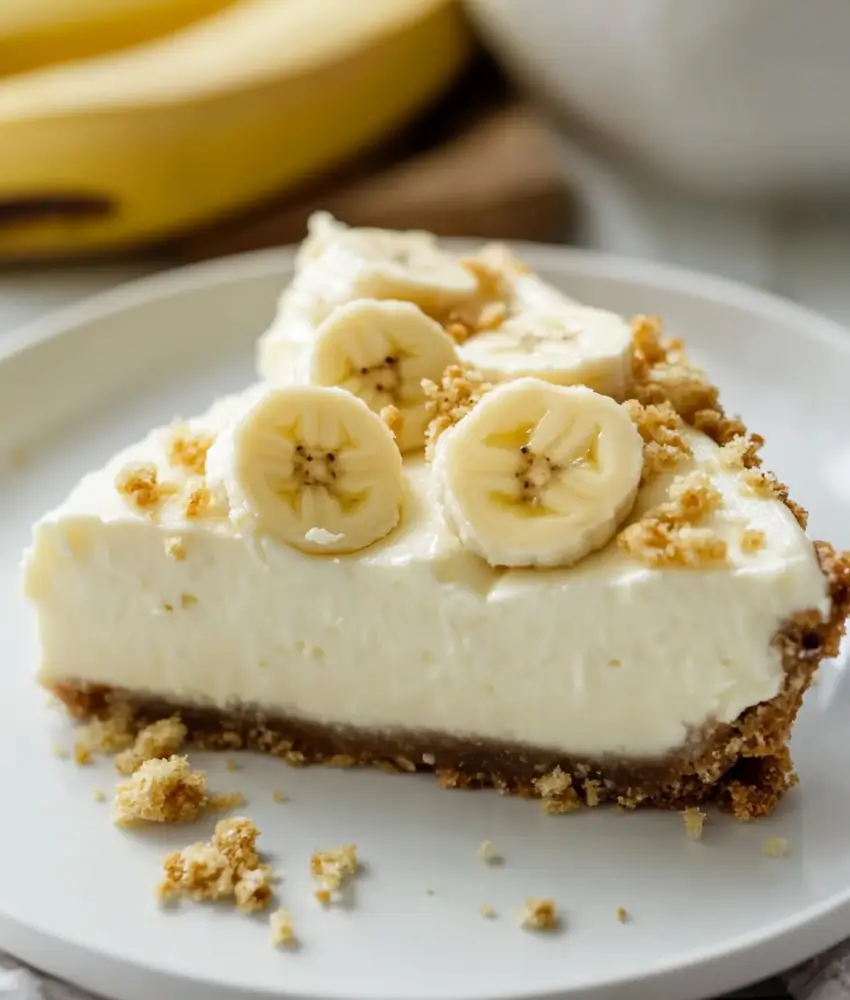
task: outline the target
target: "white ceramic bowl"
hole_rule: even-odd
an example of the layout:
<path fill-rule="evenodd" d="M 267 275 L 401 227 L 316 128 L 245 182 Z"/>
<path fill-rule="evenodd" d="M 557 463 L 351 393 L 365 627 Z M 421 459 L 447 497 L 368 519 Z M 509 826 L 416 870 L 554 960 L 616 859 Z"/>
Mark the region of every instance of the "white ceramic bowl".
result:
<path fill-rule="evenodd" d="M 768 196 L 850 193 L 850 127 L 847 108 L 850 82 L 850 4 L 845 0 L 707 0 L 691 3 L 672 0 L 466 0 L 488 44 L 511 72 L 571 117 L 581 119 L 617 149 L 679 186 L 711 195 Z"/>

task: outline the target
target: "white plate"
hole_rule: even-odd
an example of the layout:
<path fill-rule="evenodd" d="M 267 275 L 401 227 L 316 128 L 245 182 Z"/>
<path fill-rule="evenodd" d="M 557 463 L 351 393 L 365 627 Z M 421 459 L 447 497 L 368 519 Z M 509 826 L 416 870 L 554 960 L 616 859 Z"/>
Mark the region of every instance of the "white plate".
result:
<path fill-rule="evenodd" d="M 94 802 L 94 788 L 110 789 L 115 777 L 107 761 L 84 769 L 54 756 L 54 743 L 70 744 L 70 731 L 30 680 L 37 653 L 29 613 L 18 591 L 18 561 L 33 519 L 61 498 L 78 476 L 157 423 L 199 410 L 217 395 L 245 384 L 253 376 L 253 345 L 291 268 L 292 254 L 276 252 L 243 257 L 148 280 L 102 297 L 21 332 L 0 366 L 0 456 L 24 447 L 27 467 L 0 466 L 0 859 L 0 945 L 39 966 L 121 1000 L 257 997 L 453 1000 L 542 996 L 684 1000 L 709 995 L 775 972 L 850 934 L 850 692 L 833 663 L 810 694 L 793 743 L 803 783 L 771 821 L 749 827 L 712 815 L 702 844 L 687 841 L 678 815 L 600 811 L 544 817 L 535 804 L 486 794 L 440 791 L 431 779 L 317 769 L 293 771 L 275 760 L 247 756 L 242 771 L 229 773 L 220 758 L 208 764 L 217 790 L 243 789 L 267 850 L 286 873 L 281 901 L 293 911 L 303 946 L 295 955 L 272 950 L 266 923 L 212 907 L 185 904 L 174 914 L 158 910 L 152 892 L 164 851 L 209 834 L 212 820 L 188 829 L 119 834 L 108 822 L 108 806 Z M 726 401 L 769 437 L 767 458 L 811 511 L 814 534 L 850 545 L 850 392 L 850 337 L 824 320 L 746 288 L 656 266 L 564 250 L 528 248 L 530 262 L 577 297 L 619 310 L 660 312 L 724 388 Z M 311 898 L 306 861 L 314 848 L 355 840 L 367 865 L 352 908 L 322 912 Z M 520 932 L 513 915 L 526 896 L 553 895 L 568 918 L 565 933 L 553 937 Z M 782 861 L 763 858 L 760 845 L 769 834 L 787 837 L 791 855 Z M 507 862 L 491 869 L 475 858 L 481 840 L 494 840 Z M 483 920 L 476 911 L 486 902 L 498 909 L 498 920 Z M 618 905 L 634 916 L 625 926 L 615 918 Z M 291 798 L 282 806 L 271 801 L 277 787 Z"/>

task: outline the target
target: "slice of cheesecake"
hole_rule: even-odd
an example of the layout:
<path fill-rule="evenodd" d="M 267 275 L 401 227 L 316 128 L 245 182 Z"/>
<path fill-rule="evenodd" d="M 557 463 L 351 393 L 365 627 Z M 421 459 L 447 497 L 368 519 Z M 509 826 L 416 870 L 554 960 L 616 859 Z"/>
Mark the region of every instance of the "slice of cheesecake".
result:
<path fill-rule="evenodd" d="M 433 770 L 450 786 L 488 785 L 545 798 L 552 809 L 605 800 L 675 806 L 717 798 L 747 817 L 769 811 L 791 781 L 786 743 L 797 708 L 820 658 L 834 652 L 847 606 L 847 563 L 826 547 L 811 544 L 781 489 L 755 467 L 746 438 L 722 446 L 657 405 L 609 403 L 633 425 L 638 443 L 637 497 L 608 540 L 549 568 L 491 564 L 445 515 L 441 463 L 487 400 L 501 401 L 494 389 L 437 438 L 433 462 L 418 454 L 402 461 L 389 433 L 365 405 L 337 413 L 338 390 L 260 387 L 222 402 L 187 424 L 158 430 L 82 480 L 65 502 L 39 522 L 26 562 L 26 589 L 37 608 L 43 655 L 38 678 L 82 718 L 128 703 L 139 722 L 179 710 L 193 738 L 208 746 L 251 746 L 301 762 L 387 763 L 403 770 Z M 292 438 L 286 445 L 312 449 L 310 477 L 321 482 L 339 465 L 337 503 L 295 506 L 288 493 L 293 467 L 269 463 L 275 445 L 260 432 L 262 414 Z M 436 420 L 448 412 L 442 401 L 468 389 L 446 382 L 435 400 Z M 298 392 L 320 394 L 299 411 Z M 471 511 L 472 534 L 488 525 Z"/>
<path fill-rule="evenodd" d="M 651 320 L 624 321 L 565 299 L 501 252 L 457 262 L 425 235 L 348 231 L 325 219 L 302 248 L 296 280 L 260 353 L 268 381 L 218 403 L 202 416 L 155 431 L 82 480 L 63 504 L 38 522 L 25 562 L 25 587 L 37 610 L 42 652 L 38 678 L 80 719 L 120 710 L 140 724 L 179 711 L 192 739 L 207 747 L 249 746 L 300 763 L 379 764 L 403 771 L 434 771 L 447 787 L 486 787 L 542 798 L 552 812 L 604 801 L 677 808 L 714 800 L 744 819 L 767 814 L 794 781 L 786 742 L 803 696 L 821 659 L 835 654 L 850 605 L 850 558 L 805 537 L 805 514 L 759 465 L 759 441 L 721 411 L 715 390 Z"/>

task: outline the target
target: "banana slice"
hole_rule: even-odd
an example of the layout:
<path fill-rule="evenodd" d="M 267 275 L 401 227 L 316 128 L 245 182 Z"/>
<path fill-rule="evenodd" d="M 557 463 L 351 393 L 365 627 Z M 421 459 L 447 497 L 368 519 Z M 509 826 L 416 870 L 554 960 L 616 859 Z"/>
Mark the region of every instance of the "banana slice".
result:
<path fill-rule="evenodd" d="M 436 447 L 433 472 L 442 513 L 466 547 L 478 553 L 493 566 L 566 566 L 608 543 L 634 502 L 643 466 L 642 440 L 627 412 L 613 400 L 584 387 L 563 387 L 529 377 L 493 388 L 457 425 L 440 436 Z"/>
<path fill-rule="evenodd" d="M 330 308 L 359 298 L 390 299 L 413 302 L 432 315 L 440 315 L 474 298 L 479 287 L 475 275 L 450 255 L 441 250 L 432 234 L 420 231 L 395 231 L 367 228 L 349 228 L 325 213 L 319 213 L 310 219 L 308 237 L 298 252 L 296 278 L 293 286 L 297 298 L 324 301 Z"/>
<path fill-rule="evenodd" d="M 454 342 L 435 321 L 424 315 L 419 308 L 408 302 L 368 300 L 364 299 L 339 307 L 320 327 L 306 363 L 306 377 L 310 384 L 341 387 L 359 397 L 377 414 L 389 404 L 397 407 L 401 415 L 401 423 L 396 435 L 399 448 L 404 452 L 424 447 L 426 427 L 430 418 L 426 412 L 422 379 L 438 381 L 447 367 L 459 361 Z"/>
<path fill-rule="evenodd" d="M 384 537 L 398 524 L 401 514 L 404 485 L 401 454 L 387 426 L 360 400 L 342 389 L 310 386 L 261 387 L 253 392 L 214 443 L 207 456 L 207 476 L 211 486 L 226 492 L 233 520 L 244 530 L 267 536 L 309 553 L 352 553 Z"/>
<path fill-rule="evenodd" d="M 521 307 L 497 329 L 471 337 L 458 348 L 462 360 L 472 365 L 489 381 L 497 382 L 526 377 L 532 377 L 561 385 L 584 385 L 600 393 L 621 400 L 627 397 L 630 380 L 631 350 L 631 333 L 628 323 L 617 314 L 571 302 L 538 281 L 539 285 L 554 294 L 545 296 L 535 285 L 536 300 L 533 306 Z"/>

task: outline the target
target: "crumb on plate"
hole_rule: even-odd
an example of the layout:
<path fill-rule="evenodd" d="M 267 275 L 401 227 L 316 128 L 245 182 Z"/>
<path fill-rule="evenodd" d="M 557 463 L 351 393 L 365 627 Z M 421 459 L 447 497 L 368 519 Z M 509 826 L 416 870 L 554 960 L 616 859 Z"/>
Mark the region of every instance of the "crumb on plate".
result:
<path fill-rule="evenodd" d="M 557 766 L 553 770 L 534 780 L 535 790 L 541 799 L 541 808 L 548 814 L 560 814 L 574 811 L 580 807 L 581 801 L 577 792 L 573 786 L 572 777 Z"/>
<path fill-rule="evenodd" d="M 550 898 L 528 898 L 519 914 L 519 922 L 522 929 L 538 931 L 553 931 L 559 928 L 560 924 L 554 900 Z"/>
<path fill-rule="evenodd" d="M 192 821 L 208 807 L 205 772 L 192 770 L 187 757 L 174 755 L 166 759 L 156 758 L 145 761 L 128 779 L 117 786 L 114 802 L 114 822 L 118 825 L 131 825 L 148 822 L 157 823 L 176 823 Z"/>
<path fill-rule="evenodd" d="M 774 836 L 766 838 L 762 845 L 762 852 L 765 857 L 772 858 L 783 858 L 787 856 L 789 851 L 789 846 L 786 838 Z"/>
<path fill-rule="evenodd" d="M 180 750 L 186 740 L 187 729 L 177 714 L 157 721 L 141 729 L 136 736 L 133 746 L 118 754 L 115 760 L 116 769 L 122 774 L 130 775 L 148 760 L 171 757 Z"/>
<path fill-rule="evenodd" d="M 334 894 L 340 891 L 343 887 L 357 872 L 359 868 L 356 845 L 348 844 L 326 851 L 315 851 L 310 860 L 310 870 L 317 883 L 315 898 L 325 905 L 331 902 Z"/>
<path fill-rule="evenodd" d="M 697 841 L 702 839 L 704 824 L 707 815 L 697 807 L 688 807 L 682 813 L 683 820 L 687 837 L 692 840 Z"/>
<path fill-rule="evenodd" d="M 496 865 L 502 862 L 503 858 L 494 845 L 490 840 L 484 840 L 479 846 L 477 850 L 477 857 L 486 864 L 491 865 Z"/>
<path fill-rule="evenodd" d="M 249 912 L 266 909 L 272 895 L 272 870 L 268 865 L 262 864 L 256 849 L 256 842 L 259 832 L 252 821 L 243 816 L 218 821 L 210 842 L 198 842 L 168 855 L 163 862 L 164 878 L 156 889 L 160 900 L 166 902 L 185 895 L 197 901 L 232 900 L 240 911 Z"/>
<path fill-rule="evenodd" d="M 287 909 L 279 909 L 270 913 L 270 924 L 272 932 L 272 939 L 275 947 L 285 947 L 294 945 L 296 941 L 292 916 L 291 912 Z"/>

